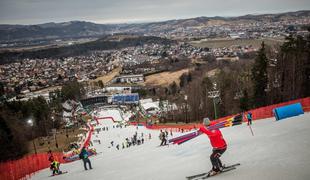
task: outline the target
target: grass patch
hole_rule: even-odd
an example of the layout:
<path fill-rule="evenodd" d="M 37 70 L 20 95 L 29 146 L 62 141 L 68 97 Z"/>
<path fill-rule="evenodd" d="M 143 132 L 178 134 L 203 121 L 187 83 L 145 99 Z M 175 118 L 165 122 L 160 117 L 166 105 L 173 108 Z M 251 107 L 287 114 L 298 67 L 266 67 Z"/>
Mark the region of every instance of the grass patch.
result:
<path fill-rule="evenodd" d="M 190 71 L 187 69 L 182 69 L 182 70 L 171 72 L 164 72 L 151 75 L 145 77 L 145 84 L 149 86 L 169 86 L 169 84 L 173 83 L 175 81 L 178 85 L 180 80 L 179 77 L 184 73 L 186 73 Z"/>
<path fill-rule="evenodd" d="M 54 137 L 52 136 L 46 137 L 42 137 L 34 139 L 35 144 L 37 151 L 37 153 L 42 153 L 47 152 L 50 150 L 54 152 L 60 152 L 67 151 L 71 142 L 76 142 L 78 139 L 77 135 L 82 133 L 86 133 L 87 131 L 79 129 L 69 129 L 67 130 L 68 134 L 68 138 L 67 138 L 65 129 L 63 129 L 58 131 L 57 130 L 56 140 L 57 138 L 58 148 L 56 146 L 56 142 Z M 28 144 L 29 155 L 30 154 L 36 153 L 35 152 L 33 144 L 33 141 L 29 141 Z"/>

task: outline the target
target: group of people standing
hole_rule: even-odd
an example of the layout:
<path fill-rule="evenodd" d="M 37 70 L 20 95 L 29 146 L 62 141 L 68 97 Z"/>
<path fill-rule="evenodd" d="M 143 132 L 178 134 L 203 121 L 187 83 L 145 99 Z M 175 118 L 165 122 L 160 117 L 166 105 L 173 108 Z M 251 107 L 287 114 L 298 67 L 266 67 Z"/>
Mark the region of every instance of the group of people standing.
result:
<path fill-rule="evenodd" d="M 128 138 L 125 138 L 125 142 L 122 143 L 122 149 L 126 148 L 130 148 L 128 147 L 138 145 L 144 144 L 144 143 L 146 139 L 143 132 L 142 132 L 140 136 L 138 136 L 138 133 L 137 130 L 131 138 L 126 137 Z M 149 132 L 149 139 L 151 139 L 151 135 Z M 118 150 L 120 149 L 118 148 L 117 148 Z"/>

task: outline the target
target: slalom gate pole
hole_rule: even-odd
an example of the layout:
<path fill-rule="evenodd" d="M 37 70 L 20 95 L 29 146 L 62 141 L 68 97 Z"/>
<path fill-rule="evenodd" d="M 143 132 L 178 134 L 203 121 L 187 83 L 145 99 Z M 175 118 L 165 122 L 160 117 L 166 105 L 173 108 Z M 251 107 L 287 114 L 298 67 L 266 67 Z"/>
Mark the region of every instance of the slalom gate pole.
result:
<path fill-rule="evenodd" d="M 248 125 L 252 134 L 253 137 L 254 135 L 254 134 L 250 124 Z"/>

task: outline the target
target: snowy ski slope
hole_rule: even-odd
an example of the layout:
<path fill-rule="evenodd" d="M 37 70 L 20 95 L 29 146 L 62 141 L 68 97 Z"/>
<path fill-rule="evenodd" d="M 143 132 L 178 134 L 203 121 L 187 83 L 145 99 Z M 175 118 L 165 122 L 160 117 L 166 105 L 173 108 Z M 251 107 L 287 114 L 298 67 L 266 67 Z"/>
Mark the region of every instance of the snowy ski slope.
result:
<path fill-rule="evenodd" d="M 61 165 L 61 170 L 69 171 L 69 173 L 53 177 L 47 177 L 51 175 L 50 169 L 43 170 L 35 174 L 32 178 L 34 180 L 48 179 L 61 180 L 163 180 L 185 180 L 185 177 L 207 171 L 211 169 L 211 164 L 209 158 L 212 150 L 207 135 L 202 135 L 181 145 L 174 145 L 159 147 L 160 142 L 158 138 L 159 132 L 139 127 L 138 130 L 134 127 L 120 128 L 112 128 L 113 124 L 108 120 L 101 120 L 101 127 L 105 126 L 109 126 L 109 131 L 101 131 L 100 134 L 95 133 L 91 139 L 101 139 L 101 144 L 93 143 L 98 152 L 103 152 L 91 158 L 92 165 L 94 169 L 85 171 L 81 160 L 71 163 Z M 252 136 L 248 127 L 245 123 L 241 125 L 223 129 L 222 132 L 228 144 L 228 148 L 221 158 L 224 164 L 242 163 L 235 170 L 212 177 L 212 179 L 244 180 L 248 179 L 255 180 L 306 180 L 310 179 L 310 112 L 306 114 L 276 122 L 274 118 L 265 119 L 265 120 L 254 121 L 252 126 L 255 136 Z M 116 150 L 115 145 L 124 141 L 126 137 L 130 138 L 137 131 L 139 138 L 143 132 L 146 140 L 144 144 L 124 149 Z M 147 139 L 150 132 L 152 136 L 152 140 Z M 114 147 L 110 147 L 112 139 L 114 142 Z M 111 115 L 111 112 L 101 112 Z M 175 132 L 174 137 L 178 135 Z"/>

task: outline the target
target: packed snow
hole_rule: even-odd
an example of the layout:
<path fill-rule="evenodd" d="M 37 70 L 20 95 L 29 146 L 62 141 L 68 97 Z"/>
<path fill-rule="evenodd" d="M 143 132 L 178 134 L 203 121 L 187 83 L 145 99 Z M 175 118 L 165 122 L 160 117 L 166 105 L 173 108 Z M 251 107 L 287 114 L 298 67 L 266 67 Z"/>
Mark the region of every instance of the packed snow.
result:
<path fill-rule="evenodd" d="M 188 176 L 208 171 L 211 169 L 210 155 L 212 151 L 207 135 L 201 135 L 181 145 L 172 145 L 159 147 L 160 141 L 158 137 L 160 131 L 153 130 L 149 130 L 141 126 L 138 127 L 130 126 L 126 128 L 113 128 L 113 124 L 111 120 L 100 120 L 101 125 L 94 128 L 110 127 L 108 131 L 101 131 L 98 135 L 95 130 L 92 140 L 101 140 L 101 144 L 95 142 L 93 147 L 97 149 L 98 155 L 90 158 L 93 168 L 94 169 L 85 171 L 81 160 L 66 164 L 61 164 L 60 169 L 69 173 L 53 177 L 49 177 L 52 172 L 48 169 L 41 170 L 31 177 L 35 180 L 37 179 L 86 180 L 180 180 L 184 179 Z M 222 162 L 227 165 L 238 163 L 242 163 L 236 169 L 213 177 L 211 179 L 241 180 L 245 179 L 258 180 L 308 180 L 310 176 L 310 112 L 296 117 L 289 118 L 279 121 L 275 121 L 275 118 L 254 121 L 252 126 L 254 137 L 246 123 L 241 125 L 222 129 L 222 133 L 225 139 L 228 144 L 228 148 L 221 158 Z M 121 143 L 124 142 L 126 137 L 131 138 L 136 131 L 141 138 L 142 132 L 145 140 L 144 144 L 123 149 Z M 112 112 L 108 110 L 103 110 L 108 112 L 103 112 L 99 113 L 119 118 L 118 111 Z M 181 134 L 173 132 L 173 138 Z M 117 144 L 120 144 L 120 150 L 115 149 Z M 111 141 L 114 141 L 114 146 L 111 146 Z M 152 136 L 149 140 L 149 132 Z"/>
<path fill-rule="evenodd" d="M 115 108 L 116 109 L 104 109 L 95 113 L 95 116 L 99 118 L 104 117 L 113 117 L 115 121 L 122 121 L 125 119 L 123 118 L 125 117 L 121 116 L 121 112 L 120 110 Z"/>

